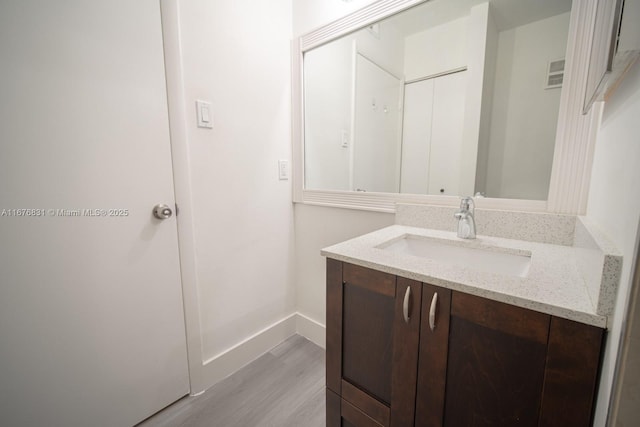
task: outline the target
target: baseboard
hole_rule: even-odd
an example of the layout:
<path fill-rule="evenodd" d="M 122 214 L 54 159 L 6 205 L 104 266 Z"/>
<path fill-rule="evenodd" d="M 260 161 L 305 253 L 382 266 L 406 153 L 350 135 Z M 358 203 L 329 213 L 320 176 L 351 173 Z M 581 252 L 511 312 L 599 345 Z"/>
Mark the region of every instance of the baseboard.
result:
<path fill-rule="evenodd" d="M 202 367 L 204 390 L 192 390 L 191 396 L 199 395 L 205 390 L 242 368 L 287 339 L 296 333 L 308 339 L 320 347 L 325 348 L 325 326 L 300 313 L 294 313 L 271 325 L 224 352 L 204 362 Z"/>
<path fill-rule="evenodd" d="M 303 336 L 322 348 L 326 348 L 326 326 L 298 312 L 296 315 L 296 333 Z"/>
<path fill-rule="evenodd" d="M 203 363 L 203 383 L 206 389 L 232 374 L 284 341 L 288 338 L 296 333 L 297 321 L 297 313 L 295 313 L 271 325 L 224 352 L 208 360 Z"/>

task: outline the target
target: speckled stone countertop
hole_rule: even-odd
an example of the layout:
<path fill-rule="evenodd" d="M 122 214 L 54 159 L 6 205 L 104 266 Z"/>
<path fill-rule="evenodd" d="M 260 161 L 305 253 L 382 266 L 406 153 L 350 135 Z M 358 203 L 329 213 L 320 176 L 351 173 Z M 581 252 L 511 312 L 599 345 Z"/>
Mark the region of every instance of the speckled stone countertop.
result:
<path fill-rule="evenodd" d="M 321 254 L 327 257 L 386 272 L 403 277 L 494 300 L 603 328 L 607 327 L 607 316 L 597 314 L 586 286 L 583 272 L 579 271 L 579 255 L 575 247 L 479 235 L 475 240 L 458 239 L 455 232 L 399 225 L 394 225 L 338 244 L 322 249 Z M 438 262 L 422 257 L 389 251 L 378 247 L 389 241 L 402 238 L 405 234 L 430 239 L 442 239 L 456 245 L 477 248 L 499 248 L 500 252 L 531 253 L 530 267 L 526 278 L 474 270 L 465 267 Z"/>

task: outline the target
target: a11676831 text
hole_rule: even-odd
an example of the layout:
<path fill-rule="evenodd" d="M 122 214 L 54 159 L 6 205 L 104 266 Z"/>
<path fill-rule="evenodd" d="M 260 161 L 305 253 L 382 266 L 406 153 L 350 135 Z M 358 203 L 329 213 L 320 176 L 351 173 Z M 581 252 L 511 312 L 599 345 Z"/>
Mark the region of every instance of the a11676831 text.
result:
<path fill-rule="evenodd" d="M 60 208 L 2 208 L 0 211 L 0 217 L 127 217 L 130 213 L 129 209 L 113 208 L 108 209 L 100 208 L 65 209 Z"/>

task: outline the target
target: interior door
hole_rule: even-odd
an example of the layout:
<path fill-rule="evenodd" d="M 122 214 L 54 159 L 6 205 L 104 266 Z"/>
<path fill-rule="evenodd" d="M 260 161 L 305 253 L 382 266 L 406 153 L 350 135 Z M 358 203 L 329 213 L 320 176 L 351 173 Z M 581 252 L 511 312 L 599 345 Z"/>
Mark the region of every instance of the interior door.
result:
<path fill-rule="evenodd" d="M 402 145 L 401 180 L 401 192 L 413 194 L 428 194 L 430 165 L 431 134 L 434 103 L 433 96 L 434 78 L 411 83 L 405 85 Z"/>
<path fill-rule="evenodd" d="M 462 149 L 467 79 L 467 72 L 457 72 L 434 79 L 433 106 L 430 153 L 429 182 L 428 194 L 437 195 L 451 195 L 456 196 L 460 195 L 461 159 L 463 155 L 475 156 L 477 153 L 463 153 Z"/>
<path fill-rule="evenodd" d="M 462 151 L 466 90 L 466 72 L 459 72 L 411 83 L 405 85 L 403 132 L 402 144 L 401 193 L 441 195 L 459 195 L 461 172 L 460 168 Z"/>
<path fill-rule="evenodd" d="M 174 207 L 174 200 L 159 0 L 68 0 L 52 2 L 37 0 L 0 1 L 0 242 L 0 424 L 20 426 L 131 426 L 189 392 L 186 350 L 175 215 L 165 220 L 153 218 L 152 209 L 158 202 Z"/>
<path fill-rule="evenodd" d="M 360 54 L 356 54 L 356 61 L 355 98 L 353 156 L 353 190 L 362 190 L 372 192 L 399 192 L 400 170 L 400 117 L 399 106 L 402 84 L 400 80 L 378 65 Z"/>

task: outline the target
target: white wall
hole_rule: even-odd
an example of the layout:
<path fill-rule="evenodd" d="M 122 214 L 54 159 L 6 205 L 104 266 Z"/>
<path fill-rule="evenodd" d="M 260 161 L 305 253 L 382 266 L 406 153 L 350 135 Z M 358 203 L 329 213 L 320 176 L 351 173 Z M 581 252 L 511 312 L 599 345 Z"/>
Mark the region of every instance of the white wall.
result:
<path fill-rule="evenodd" d="M 466 16 L 409 36 L 405 38 L 404 54 L 405 76 L 407 81 L 440 73 L 468 65 L 467 40 L 468 17 Z"/>
<path fill-rule="evenodd" d="M 294 208 L 296 253 L 295 264 L 296 304 L 298 312 L 324 326 L 326 317 L 325 304 L 325 258 L 320 255 L 321 248 L 392 224 L 395 217 L 390 214 L 296 204 Z M 340 0 L 293 0 L 293 29 L 296 36 L 310 31 L 375 1 L 376 0 L 357 0 L 347 3 Z"/>
<path fill-rule="evenodd" d="M 267 327 L 292 314 L 295 308 L 295 297 L 292 279 L 293 251 L 293 213 L 290 181 L 278 181 L 277 160 L 290 158 L 290 70 L 291 0 L 273 0 L 268 2 L 207 0 L 182 0 L 179 4 L 184 95 L 193 204 L 192 208 L 195 245 L 197 288 L 201 335 L 202 358 L 213 370 L 218 362 L 215 358 Z M 213 130 L 196 128 L 195 99 L 212 101 Z"/>
<path fill-rule="evenodd" d="M 485 191 L 489 197 L 513 198 L 547 200 L 554 148 L 561 89 L 544 89 L 547 61 L 563 58 L 565 55 L 570 13 L 565 13 L 499 33 L 490 135 L 490 141 Z"/>
<path fill-rule="evenodd" d="M 298 312 L 321 324 L 325 325 L 326 311 L 326 285 L 325 258 L 320 255 L 320 249 L 393 224 L 396 217 L 392 214 L 296 204 L 295 209 L 296 251 L 296 270 L 297 304 Z"/>
<path fill-rule="evenodd" d="M 602 122 L 596 144 L 587 212 L 587 216 L 596 222 L 609 236 L 623 255 L 623 264 L 612 328 L 608 334 L 598 398 L 595 426 L 604 426 L 622 324 L 622 320 L 627 303 L 632 277 L 632 266 L 640 216 L 640 200 L 638 189 L 640 182 L 640 136 L 640 64 L 635 64 L 613 96 L 605 105 Z"/>

